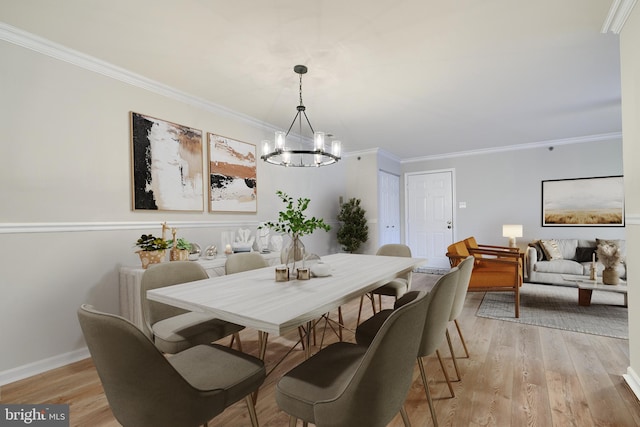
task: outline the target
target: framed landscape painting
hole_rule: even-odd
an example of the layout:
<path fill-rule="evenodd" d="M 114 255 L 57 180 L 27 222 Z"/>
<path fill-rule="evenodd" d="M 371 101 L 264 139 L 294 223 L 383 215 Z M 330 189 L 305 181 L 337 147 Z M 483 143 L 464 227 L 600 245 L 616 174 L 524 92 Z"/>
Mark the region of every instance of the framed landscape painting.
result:
<path fill-rule="evenodd" d="M 133 197 L 133 210 L 189 211 L 204 211 L 203 178 L 203 152 L 202 131 L 137 113 L 130 112 L 131 132 Z"/>
<path fill-rule="evenodd" d="M 257 212 L 257 176 L 256 149 L 255 145 L 218 135 L 209 132 L 208 136 L 209 150 L 209 203 L 211 212 Z"/>
<path fill-rule="evenodd" d="M 542 181 L 542 226 L 582 226 L 619 227 L 625 225 L 624 210 L 624 189 L 622 176 L 612 176 L 608 177 L 600 177 Z"/>

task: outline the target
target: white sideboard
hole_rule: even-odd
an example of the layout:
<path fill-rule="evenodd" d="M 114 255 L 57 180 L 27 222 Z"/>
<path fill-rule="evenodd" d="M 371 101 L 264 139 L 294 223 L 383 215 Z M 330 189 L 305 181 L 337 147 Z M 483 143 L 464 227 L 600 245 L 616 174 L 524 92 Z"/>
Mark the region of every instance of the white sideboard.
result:
<path fill-rule="evenodd" d="M 121 266 L 119 273 L 119 279 L 120 293 L 119 297 L 120 305 L 120 314 L 140 328 L 142 328 L 143 323 L 141 303 L 141 292 L 140 287 L 142 276 L 146 271 L 139 266 Z M 198 262 L 206 271 L 209 277 L 221 276 L 225 274 L 225 268 L 226 256 L 219 256 L 213 259 L 201 259 L 191 262 Z M 270 252 L 262 255 L 270 266 L 274 266 L 280 264 L 280 252 Z"/>

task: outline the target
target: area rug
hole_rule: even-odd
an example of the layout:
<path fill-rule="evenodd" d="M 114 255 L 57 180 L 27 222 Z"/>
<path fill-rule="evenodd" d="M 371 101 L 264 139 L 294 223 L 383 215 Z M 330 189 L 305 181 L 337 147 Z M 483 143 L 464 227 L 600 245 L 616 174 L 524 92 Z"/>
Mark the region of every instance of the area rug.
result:
<path fill-rule="evenodd" d="M 604 336 L 628 339 L 628 309 L 622 306 L 625 297 L 618 293 L 593 291 L 591 306 L 578 306 L 578 288 L 560 286 L 525 283 L 521 289 L 520 318 L 514 318 L 514 293 L 500 292 L 486 292 L 476 316 L 533 325 Z"/>

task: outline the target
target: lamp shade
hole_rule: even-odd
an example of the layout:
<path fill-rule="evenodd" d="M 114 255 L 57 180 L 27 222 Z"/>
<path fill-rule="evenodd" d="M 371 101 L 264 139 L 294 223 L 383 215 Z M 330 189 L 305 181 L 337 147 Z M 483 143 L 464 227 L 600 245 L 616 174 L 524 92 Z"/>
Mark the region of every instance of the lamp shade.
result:
<path fill-rule="evenodd" d="M 505 224 L 502 229 L 502 233 L 503 237 L 522 237 L 523 235 L 523 226 L 518 224 Z"/>

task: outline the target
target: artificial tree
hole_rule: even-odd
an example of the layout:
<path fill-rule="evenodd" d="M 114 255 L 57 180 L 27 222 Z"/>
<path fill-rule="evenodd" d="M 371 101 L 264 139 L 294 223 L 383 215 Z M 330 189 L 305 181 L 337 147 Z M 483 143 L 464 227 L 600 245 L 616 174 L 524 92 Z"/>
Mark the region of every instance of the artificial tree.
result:
<path fill-rule="evenodd" d="M 361 200 L 356 198 L 352 198 L 347 202 L 342 204 L 340 211 L 337 218 L 342 224 L 337 233 L 337 240 L 342 246 L 342 250 L 352 253 L 358 250 L 360 246 L 368 240 L 368 230 L 367 221 L 365 217 L 367 211 L 360 206 Z"/>

